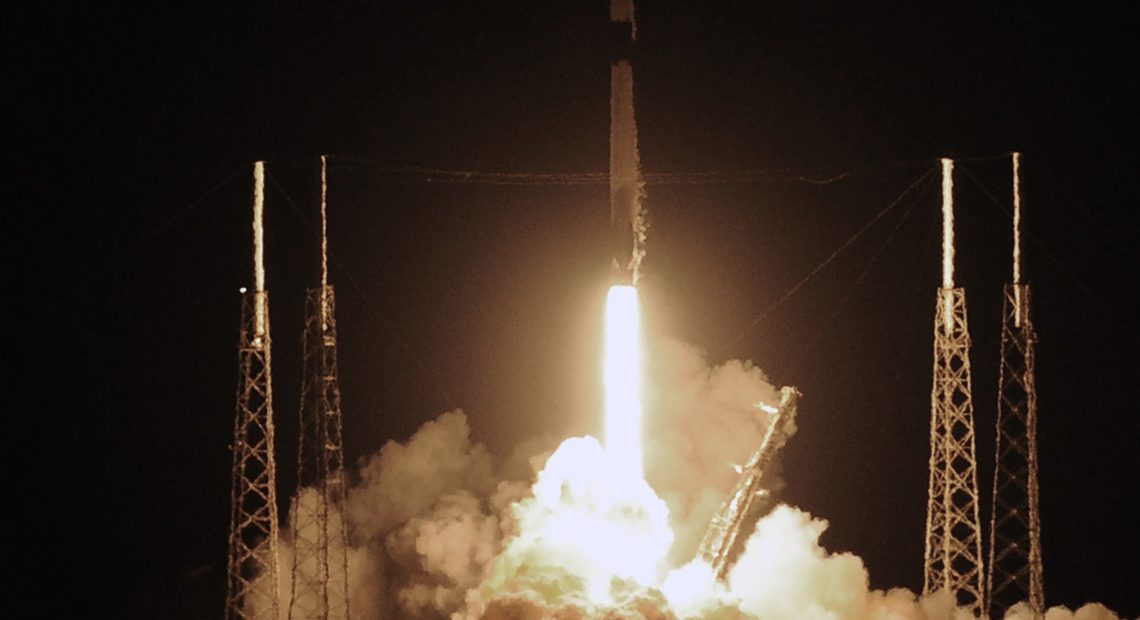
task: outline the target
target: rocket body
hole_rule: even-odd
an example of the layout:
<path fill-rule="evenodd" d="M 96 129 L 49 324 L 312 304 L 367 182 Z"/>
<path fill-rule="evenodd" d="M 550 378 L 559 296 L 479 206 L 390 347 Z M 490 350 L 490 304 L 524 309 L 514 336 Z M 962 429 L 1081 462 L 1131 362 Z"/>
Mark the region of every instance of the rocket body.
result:
<path fill-rule="evenodd" d="M 634 232 L 631 225 L 614 222 L 611 228 L 611 248 L 610 285 L 634 285 L 634 280 L 633 254 L 634 250 Z"/>
<path fill-rule="evenodd" d="M 635 284 L 637 277 L 637 270 L 641 254 L 640 242 L 644 223 L 640 209 L 642 182 L 640 175 L 633 101 L 633 80 L 630 60 L 635 34 L 635 26 L 632 0 L 611 0 L 611 125 L 610 158 L 611 250 L 611 284 Z"/>

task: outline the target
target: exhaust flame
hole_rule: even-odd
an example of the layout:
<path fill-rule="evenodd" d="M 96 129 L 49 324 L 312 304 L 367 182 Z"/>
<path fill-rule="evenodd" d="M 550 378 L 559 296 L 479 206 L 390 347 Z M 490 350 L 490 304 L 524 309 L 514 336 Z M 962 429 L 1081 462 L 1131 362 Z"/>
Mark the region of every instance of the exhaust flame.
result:
<path fill-rule="evenodd" d="M 615 472 L 624 478 L 643 479 L 641 428 L 642 408 L 640 390 L 641 360 L 640 311 L 637 290 L 632 286 L 612 286 L 608 293 L 605 318 L 604 386 L 605 390 L 605 444 L 607 455 Z"/>
<path fill-rule="evenodd" d="M 532 488 L 532 495 L 514 504 L 511 509 L 519 533 L 508 541 L 481 593 L 489 598 L 508 592 L 530 591 L 547 594 L 545 604 L 557 604 L 559 599 L 578 600 L 580 605 L 599 608 L 611 607 L 632 593 L 639 593 L 652 586 L 664 568 L 664 560 L 673 541 L 666 504 L 641 477 L 615 476 L 601 445 L 595 438 L 587 437 L 565 439 L 549 459 Z"/>
<path fill-rule="evenodd" d="M 529 593 L 530 603 L 549 608 L 568 604 L 592 615 L 631 604 L 631 600 L 647 597 L 667 569 L 666 557 L 674 541 L 668 507 L 644 478 L 642 457 L 641 344 L 638 296 L 635 287 L 620 285 L 609 289 L 605 318 L 604 386 L 605 390 L 605 447 L 594 437 L 569 438 L 561 443 L 538 473 L 530 495 L 510 507 L 516 534 L 508 539 L 476 598 L 479 602 L 496 601 L 489 609 L 478 603 L 468 610 L 468 617 L 516 617 L 517 612 L 496 611 L 511 594 Z M 659 593 L 653 607 L 665 605 Z"/>

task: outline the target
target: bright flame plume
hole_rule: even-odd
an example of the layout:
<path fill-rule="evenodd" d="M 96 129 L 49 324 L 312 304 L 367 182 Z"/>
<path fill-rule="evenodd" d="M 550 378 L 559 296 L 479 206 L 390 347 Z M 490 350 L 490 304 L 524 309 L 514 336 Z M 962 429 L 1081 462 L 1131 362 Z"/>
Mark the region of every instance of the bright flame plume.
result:
<path fill-rule="evenodd" d="M 604 386 L 605 390 L 605 448 L 616 474 L 638 478 L 643 478 L 642 442 L 641 433 L 642 406 L 640 393 L 641 365 L 640 310 L 636 287 L 619 285 L 611 287 L 608 293 L 605 320 Z"/>

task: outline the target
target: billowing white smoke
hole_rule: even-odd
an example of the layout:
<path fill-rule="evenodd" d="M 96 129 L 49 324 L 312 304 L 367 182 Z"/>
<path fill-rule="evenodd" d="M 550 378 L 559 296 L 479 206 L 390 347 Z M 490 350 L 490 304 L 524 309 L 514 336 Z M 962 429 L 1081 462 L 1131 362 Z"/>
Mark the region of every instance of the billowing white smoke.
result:
<path fill-rule="evenodd" d="M 1100 603 L 1089 603 L 1079 608 L 1075 612 L 1063 606 L 1059 606 L 1048 609 L 1045 614 L 1045 620 L 1119 620 L 1119 616 Z M 1034 616 L 1031 610 L 1023 604 L 1017 604 L 1006 615 L 1005 620 L 1033 620 Z"/>
<path fill-rule="evenodd" d="M 461 411 L 448 412 L 427 423 L 405 443 L 390 442 L 362 464 L 358 484 L 349 492 L 345 507 L 350 536 L 350 601 L 353 619 L 473 619 L 623 618 L 956 620 L 971 617 L 943 593 L 921 599 L 905 589 L 871 591 L 863 561 L 851 554 L 830 554 L 818 544 L 827 522 L 782 504 L 760 520 L 724 584 L 715 583 L 705 566 L 691 562 L 708 521 L 737 479 L 732 464 L 743 462 L 758 445 L 767 418 L 752 406 L 757 402 L 777 403 L 778 395 L 759 369 L 746 362 L 733 361 L 711 368 L 697 349 L 669 340 L 651 345 L 645 390 L 645 453 L 647 485 L 629 487 L 607 475 L 604 452 L 594 438 L 532 441 L 502 459 L 471 440 L 468 420 Z M 1103 606 L 1088 605 L 1074 612 L 1059 607 L 1049 611 L 1046 620 L 1119 620 Z M 288 570 L 283 570 L 283 605 L 288 605 Z M 282 568 L 292 566 L 284 534 Z M 1016 608 L 1010 617 L 1019 620 L 1032 616 Z"/>
<path fill-rule="evenodd" d="M 693 557 L 711 517 L 739 478 L 733 465 L 744 463 L 758 447 L 768 418 L 754 406 L 758 402 L 774 404 L 779 401 L 778 390 L 768 383 L 764 374 L 749 362 L 734 360 L 712 368 L 698 349 L 676 341 L 664 340 L 654 344 L 649 352 L 645 394 L 646 424 L 645 441 L 646 479 L 667 504 L 676 541 L 669 555 L 673 565 L 680 565 Z M 794 424 L 788 428 L 789 435 L 795 432 Z M 775 481 L 766 480 L 770 489 Z"/>
<path fill-rule="evenodd" d="M 441 618 L 464 607 L 467 590 L 477 587 L 490 560 L 502 549 L 503 532 L 513 528 L 509 506 L 526 495 L 529 489 L 528 480 L 500 480 L 496 473 L 494 460 L 483 444 L 472 443 L 466 415 L 456 410 L 427 423 L 405 444 L 391 442 L 363 465 L 360 484 L 349 493 L 346 505 L 353 546 L 364 550 L 373 579 L 359 579 L 352 574 L 351 600 L 354 618 Z"/>

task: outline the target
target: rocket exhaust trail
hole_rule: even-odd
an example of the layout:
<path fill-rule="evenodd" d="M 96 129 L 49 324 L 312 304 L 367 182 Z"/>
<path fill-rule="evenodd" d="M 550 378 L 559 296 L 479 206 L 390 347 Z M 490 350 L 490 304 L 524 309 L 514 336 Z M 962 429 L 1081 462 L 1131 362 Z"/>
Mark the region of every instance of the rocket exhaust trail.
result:
<path fill-rule="evenodd" d="M 641 258 L 644 254 L 644 220 L 640 204 L 642 184 L 639 168 L 630 55 L 636 31 L 633 0 L 611 0 L 610 9 L 612 38 L 611 59 L 611 129 L 610 152 L 611 256 L 610 288 L 606 308 L 604 379 L 605 387 L 605 425 L 606 449 L 618 470 L 640 480 L 642 472 L 640 378 L 641 357 L 638 297 L 636 288 Z"/>
<path fill-rule="evenodd" d="M 640 391 L 641 360 L 639 303 L 636 288 L 628 285 L 614 285 L 609 290 L 606 308 L 604 377 L 605 399 L 605 445 L 613 464 L 621 474 L 627 474 L 639 479 L 643 476 L 641 436 L 642 432 L 642 405 Z"/>
<path fill-rule="evenodd" d="M 640 204 L 643 184 L 640 172 L 633 102 L 633 80 L 630 59 L 636 32 L 633 0 L 611 0 L 610 8 L 612 37 L 611 60 L 611 125 L 610 158 L 611 246 L 611 284 L 635 285 L 639 277 L 639 265 L 644 254 L 645 220 Z"/>

